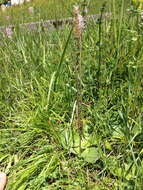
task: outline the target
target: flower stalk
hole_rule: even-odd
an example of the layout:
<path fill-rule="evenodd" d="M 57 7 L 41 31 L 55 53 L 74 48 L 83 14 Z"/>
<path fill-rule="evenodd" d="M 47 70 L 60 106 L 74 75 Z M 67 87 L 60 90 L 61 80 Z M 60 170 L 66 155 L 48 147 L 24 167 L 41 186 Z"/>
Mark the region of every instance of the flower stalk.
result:
<path fill-rule="evenodd" d="M 77 107 L 76 112 L 77 124 L 77 128 L 79 135 L 79 153 L 81 153 L 81 143 L 83 131 L 82 113 L 82 85 L 81 81 L 82 75 L 81 58 L 82 46 L 82 34 L 84 27 L 84 20 L 80 13 L 79 8 L 78 6 L 74 6 L 74 11 L 73 9 L 74 17 L 74 23 L 73 21 L 74 28 L 74 32 L 76 51 L 75 50 L 76 54 L 75 69 L 76 86 L 77 92 Z"/>

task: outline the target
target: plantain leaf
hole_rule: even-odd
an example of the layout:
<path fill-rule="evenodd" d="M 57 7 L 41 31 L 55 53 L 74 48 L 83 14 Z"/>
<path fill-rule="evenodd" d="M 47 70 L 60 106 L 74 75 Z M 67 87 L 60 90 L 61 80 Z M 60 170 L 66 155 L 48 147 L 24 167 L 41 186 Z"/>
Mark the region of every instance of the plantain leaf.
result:
<path fill-rule="evenodd" d="M 90 163 L 94 163 L 98 160 L 100 156 L 99 155 L 98 149 L 94 147 L 89 147 L 91 148 L 88 148 L 84 151 L 83 151 L 81 155 L 84 159 L 86 161 Z"/>

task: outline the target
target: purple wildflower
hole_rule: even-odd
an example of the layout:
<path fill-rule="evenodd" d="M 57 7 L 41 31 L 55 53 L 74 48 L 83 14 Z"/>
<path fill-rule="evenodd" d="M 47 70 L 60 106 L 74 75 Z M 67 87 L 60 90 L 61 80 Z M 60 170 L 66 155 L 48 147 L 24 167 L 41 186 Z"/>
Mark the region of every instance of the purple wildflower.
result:
<path fill-rule="evenodd" d="M 12 27 L 6 27 L 5 32 L 7 37 L 11 39 L 12 39 L 13 32 Z"/>
<path fill-rule="evenodd" d="M 28 9 L 29 13 L 33 14 L 34 12 L 34 8 L 33 7 L 29 7 Z"/>

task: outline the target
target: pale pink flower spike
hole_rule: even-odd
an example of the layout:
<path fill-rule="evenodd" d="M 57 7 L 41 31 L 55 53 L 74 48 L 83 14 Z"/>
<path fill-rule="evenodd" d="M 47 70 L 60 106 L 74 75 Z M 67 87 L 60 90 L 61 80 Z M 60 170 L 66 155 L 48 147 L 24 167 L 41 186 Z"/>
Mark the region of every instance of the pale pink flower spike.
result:
<path fill-rule="evenodd" d="M 74 14 L 75 20 L 74 18 L 74 23 L 75 29 L 74 27 L 76 37 L 79 37 L 77 38 L 81 37 L 83 29 L 84 29 L 84 19 L 80 13 L 79 8 L 78 6 L 74 6 Z"/>

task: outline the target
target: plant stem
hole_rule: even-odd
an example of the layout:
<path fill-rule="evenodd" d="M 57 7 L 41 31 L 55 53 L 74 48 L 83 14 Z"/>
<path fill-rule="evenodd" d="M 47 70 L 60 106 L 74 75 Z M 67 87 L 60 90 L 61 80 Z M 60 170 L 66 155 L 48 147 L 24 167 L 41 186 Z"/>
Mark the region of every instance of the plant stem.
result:
<path fill-rule="evenodd" d="M 106 4 L 104 3 L 101 9 L 101 12 L 99 20 L 99 34 L 98 32 L 99 36 L 99 50 L 98 59 L 98 63 L 97 78 L 97 91 L 96 96 L 97 94 L 97 101 L 99 97 L 100 82 L 100 78 L 101 68 L 101 63 L 102 49 L 101 45 L 102 41 L 102 23 L 103 15 L 105 7 Z"/>

